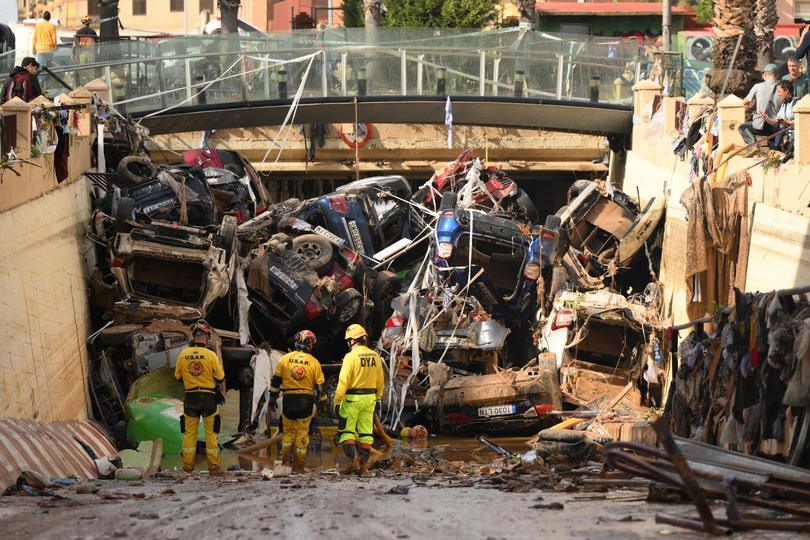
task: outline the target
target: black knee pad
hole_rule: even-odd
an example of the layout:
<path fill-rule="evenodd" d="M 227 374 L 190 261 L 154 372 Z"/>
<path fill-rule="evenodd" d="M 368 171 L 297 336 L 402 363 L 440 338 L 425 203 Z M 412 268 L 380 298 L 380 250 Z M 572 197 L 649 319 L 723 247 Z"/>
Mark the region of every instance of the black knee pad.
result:
<path fill-rule="evenodd" d="M 181 415 L 180 420 L 180 429 L 181 433 L 185 433 L 185 415 Z"/>
<path fill-rule="evenodd" d="M 221 417 L 218 413 L 214 416 L 213 429 L 214 433 L 215 433 L 219 434 L 222 426 Z"/>

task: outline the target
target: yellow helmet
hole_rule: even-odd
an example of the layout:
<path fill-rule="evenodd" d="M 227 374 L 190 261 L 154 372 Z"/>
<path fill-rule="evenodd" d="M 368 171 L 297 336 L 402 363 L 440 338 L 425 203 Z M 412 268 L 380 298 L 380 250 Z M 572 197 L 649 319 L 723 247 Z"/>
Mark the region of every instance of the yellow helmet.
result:
<path fill-rule="evenodd" d="M 93 19 L 91 16 L 88 16 L 86 15 L 81 18 L 81 24 L 85 24 L 84 25 L 92 23 Z"/>
<path fill-rule="evenodd" d="M 365 329 L 361 325 L 357 324 L 352 324 L 347 328 L 344 339 L 348 340 L 351 339 L 358 339 L 362 337 L 367 337 L 367 333 Z"/>

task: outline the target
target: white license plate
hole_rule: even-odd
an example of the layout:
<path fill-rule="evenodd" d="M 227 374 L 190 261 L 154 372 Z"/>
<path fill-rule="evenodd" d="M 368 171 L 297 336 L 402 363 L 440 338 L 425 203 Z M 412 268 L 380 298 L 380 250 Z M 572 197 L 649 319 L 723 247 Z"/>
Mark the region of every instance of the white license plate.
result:
<path fill-rule="evenodd" d="M 271 273 L 284 283 L 293 291 L 295 291 L 299 288 L 297 283 L 294 281 L 277 267 L 272 265 L 269 269 L 270 274 Z"/>
<path fill-rule="evenodd" d="M 480 407 L 478 410 L 478 415 L 482 417 L 498 416 L 514 414 L 516 413 L 516 405 L 499 405 L 497 406 Z"/>
<path fill-rule="evenodd" d="M 351 220 L 352 221 L 348 221 L 347 225 L 352 241 L 354 245 L 354 251 L 364 255 L 366 253 L 362 238 L 361 233 L 358 226 L 355 221 Z"/>
<path fill-rule="evenodd" d="M 332 243 L 339 246 L 345 243 L 344 240 L 330 231 L 320 226 L 316 226 L 314 229 L 314 232 L 330 241 Z"/>

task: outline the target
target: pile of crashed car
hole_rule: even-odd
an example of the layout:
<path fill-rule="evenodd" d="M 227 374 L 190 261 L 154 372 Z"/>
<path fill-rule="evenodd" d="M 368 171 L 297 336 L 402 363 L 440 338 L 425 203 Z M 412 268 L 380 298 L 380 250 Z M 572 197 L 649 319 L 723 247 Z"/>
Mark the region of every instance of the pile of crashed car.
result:
<path fill-rule="evenodd" d="M 90 284 L 99 330 L 91 336 L 91 386 L 95 415 L 122 439 L 135 443 L 132 424 L 140 409 L 163 402 L 162 416 L 179 417 L 179 400 L 146 393 L 136 381 L 161 368 L 171 368 L 188 340 L 188 323 L 204 317 L 218 330 L 217 344 L 225 369 L 227 387 L 240 390 L 240 429 L 250 424 L 256 394 L 264 384 L 251 362 L 258 350 L 287 350 L 296 331 L 307 327 L 318 334 L 317 355 L 333 388 L 345 346 L 342 336 L 349 323 L 364 324 L 386 363 L 388 382 L 382 417 L 387 425 L 429 423 L 435 430 L 457 434 L 534 432 L 550 422 L 550 411 L 592 406 L 607 394 L 631 395 L 638 407 L 659 405 L 667 375 L 658 320 L 659 298 L 654 275 L 660 250 L 663 200 L 652 200 L 642 209 L 630 197 L 602 181 L 577 180 L 568 191 L 568 204 L 541 224 L 534 202 L 503 171 L 483 165 L 469 149 L 416 189 L 402 176 L 373 177 L 351 182 L 315 199 L 270 202 L 264 179 L 238 154 L 204 146 L 184 155 L 184 164 L 157 166 L 144 157 L 123 157 L 113 172 L 88 174 L 94 183 L 95 211 L 88 232 L 97 245 L 97 264 Z"/>

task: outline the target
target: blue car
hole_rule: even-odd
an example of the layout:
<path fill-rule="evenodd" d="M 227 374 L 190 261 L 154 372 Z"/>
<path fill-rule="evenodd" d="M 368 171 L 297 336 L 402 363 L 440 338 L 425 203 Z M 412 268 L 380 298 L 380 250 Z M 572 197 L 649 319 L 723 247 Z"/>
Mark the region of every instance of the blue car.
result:
<path fill-rule="evenodd" d="M 317 198 L 310 202 L 294 216 L 307 222 L 315 227 L 319 226 L 345 241 L 350 248 L 362 256 L 366 261 L 373 262 L 376 254 L 401 239 L 409 237 L 410 210 L 407 204 L 402 204 L 398 199 L 408 201 L 412 195 L 409 183 L 401 176 L 372 177 L 340 187 L 336 192 Z"/>
<path fill-rule="evenodd" d="M 540 274 L 541 239 L 520 228 L 515 222 L 480 211 L 456 208 L 456 193 L 445 193 L 442 199 L 434 242 L 434 262 L 438 267 L 448 269 L 440 272 L 440 277 L 450 286 L 456 285 L 460 288 L 466 286 L 469 277 L 474 276 L 483 268 L 483 274 L 470 285 L 470 292 L 495 318 L 518 320 L 529 314 L 536 302 L 536 282 Z"/>

